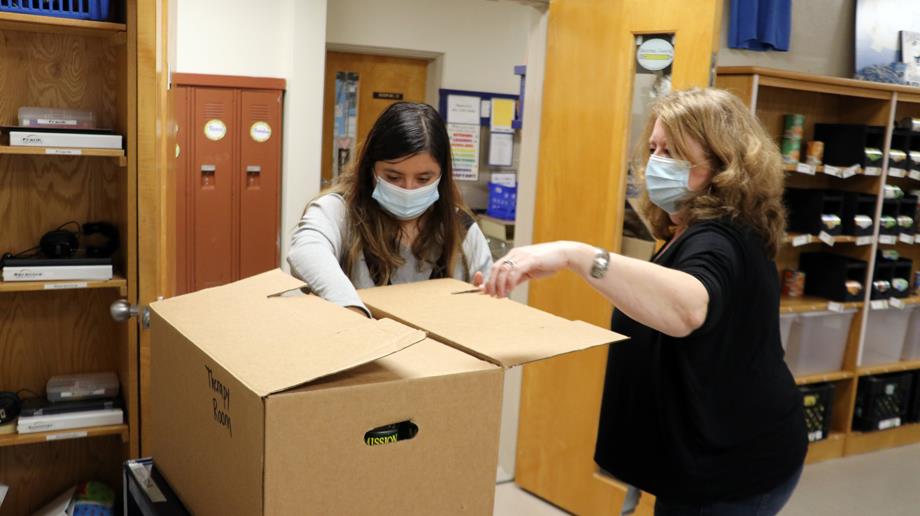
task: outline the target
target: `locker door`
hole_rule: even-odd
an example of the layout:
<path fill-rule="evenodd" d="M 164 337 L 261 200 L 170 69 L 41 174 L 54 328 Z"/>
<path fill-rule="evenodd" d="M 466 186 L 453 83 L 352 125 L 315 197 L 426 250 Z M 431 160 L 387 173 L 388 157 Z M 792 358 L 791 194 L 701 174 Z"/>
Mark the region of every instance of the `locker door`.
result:
<path fill-rule="evenodd" d="M 193 99 L 195 117 L 192 127 L 188 128 L 194 143 L 192 167 L 188 172 L 193 205 L 190 215 L 194 218 L 191 225 L 193 233 L 192 240 L 193 263 L 192 288 L 198 290 L 231 282 L 234 276 L 233 272 L 234 238 L 233 234 L 234 194 L 234 146 L 239 134 L 235 105 L 235 90 L 229 89 L 195 88 Z"/>
<path fill-rule="evenodd" d="M 188 173 L 191 153 L 191 148 L 189 135 L 193 124 L 190 114 L 189 102 L 190 92 L 189 87 L 175 87 L 172 92 L 174 115 L 176 123 L 176 147 L 173 153 L 175 161 L 175 245 L 175 281 L 174 290 L 176 295 L 183 294 L 191 291 L 191 254 L 190 250 L 192 233 L 189 228 L 191 197 L 188 193 L 194 190 Z"/>
<path fill-rule="evenodd" d="M 280 177 L 282 110 L 282 92 L 270 90 L 242 90 L 240 105 L 241 122 L 240 131 L 240 175 L 239 180 L 240 202 L 240 255 L 240 279 L 279 267 L 280 206 Z"/>

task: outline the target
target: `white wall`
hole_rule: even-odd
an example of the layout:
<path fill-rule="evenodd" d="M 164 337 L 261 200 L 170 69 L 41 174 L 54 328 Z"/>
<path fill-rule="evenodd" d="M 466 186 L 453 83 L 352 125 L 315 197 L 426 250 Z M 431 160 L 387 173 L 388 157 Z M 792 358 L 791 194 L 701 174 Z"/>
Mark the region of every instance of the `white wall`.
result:
<path fill-rule="evenodd" d="M 760 66 L 823 75 L 851 78 L 853 74 L 854 60 L 855 0 L 792 0 L 790 47 L 788 52 L 760 52 L 728 48 L 728 37 L 730 2 L 726 0 L 723 19 L 721 45 L 717 61 L 719 66 Z"/>
<path fill-rule="evenodd" d="M 403 50 L 422 51 L 429 54 L 443 54 L 440 88 L 458 89 L 517 94 L 519 87 L 518 79 L 513 73 L 513 66 L 522 64 L 527 52 L 527 43 L 531 28 L 537 24 L 541 14 L 538 9 L 512 1 L 471 0 L 333 0 L 329 2 L 326 30 L 326 40 L 331 47 L 350 46 Z"/>
<path fill-rule="evenodd" d="M 253 76 L 285 78 L 287 84 L 284 106 L 281 237 L 281 261 L 284 267 L 291 231 L 299 219 L 306 202 L 318 193 L 320 182 L 326 13 L 327 0 L 277 0 L 256 2 L 240 0 L 176 0 L 175 25 L 175 58 L 171 64 L 171 71 L 208 74 Z"/>

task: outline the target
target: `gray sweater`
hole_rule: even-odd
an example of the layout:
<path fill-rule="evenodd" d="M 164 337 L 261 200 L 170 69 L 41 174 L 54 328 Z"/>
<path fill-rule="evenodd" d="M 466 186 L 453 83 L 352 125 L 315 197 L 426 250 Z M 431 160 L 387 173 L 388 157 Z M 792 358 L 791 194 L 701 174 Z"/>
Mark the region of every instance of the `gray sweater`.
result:
<path fill-rule="evenodd" d="M 355 265 L 350 278 L 343 270 L 341 265 L 346 254 L 345 243 L 348 239 L 346 222 L 347 211 L 344 199 L 338 194 L 328 194 L 318 198 L 310 204 L 295 230 L 287 259 L 293 275 L 302 280 L 319 296 L 341 306 L 355 306 L 367 310 L 355 289 L 375 287 L 363 256 Z M 487 280 L 492 264 L 491 254 L 485 238 L 478 225 L 472 224 L 462 244 L 463 258 L 468 266 L 469 278 L 465 273 L 463 263 L 458 262 L 452 274 L 453 278 L 469 281 L 475 272 L 482 272 Z M 420 267 L 410 249 L 403 247 L 400 254 L 406 262 L 393 273 L 391 284 L 410 283 L 429 279 L 432 268 L 430 264 L 424 263 Z"/>

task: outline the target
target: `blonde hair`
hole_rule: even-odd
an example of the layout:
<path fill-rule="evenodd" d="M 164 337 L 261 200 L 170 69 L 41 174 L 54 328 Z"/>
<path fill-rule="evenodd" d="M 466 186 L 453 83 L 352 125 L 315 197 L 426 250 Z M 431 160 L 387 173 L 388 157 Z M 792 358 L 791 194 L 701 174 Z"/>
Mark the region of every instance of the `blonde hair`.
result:
<path fill-rule="evenodd" d="M 666 133 L 669 151 L 675 159 L 688 160 L 690 140 L 700 144 L 713 175 L 709 189 L 692 193 L 675 216 L 688 226 L 700 221 L 726 218 L 734 222 L 739 222 L 755 230 L 763 238 L 765 250 L 772 259 L 777 255 L 785 229 L 785 210 L 782 203 L 784 176 L 779 150 L 759 121 L 737 97 L 725 90 L 692 88 L 688 90 L 673 92 L 654 103 L 642 138 L 634 155 L 633 169 L 643 185 L 645 166 L 649 157 L 648 142 L 656 121 L 660 122 Z M 640 210 L 658 239 L 672 238 L 676 228 L 667 212 L 650 202 L 647 192 L 643 191 Z"/>

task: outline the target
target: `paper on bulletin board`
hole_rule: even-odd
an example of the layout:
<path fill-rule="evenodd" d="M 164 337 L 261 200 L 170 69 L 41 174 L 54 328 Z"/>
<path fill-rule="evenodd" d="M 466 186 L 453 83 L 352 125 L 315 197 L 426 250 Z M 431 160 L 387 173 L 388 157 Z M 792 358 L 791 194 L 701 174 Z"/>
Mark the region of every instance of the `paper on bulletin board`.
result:
<path fill-rule="evenodd" d="M 447 122 L 454 124 L 473 124 L 478 126 L 481 122 L 480 117 L 480 97 L 476 96 L 452 95 L 448 95 L 447 104 Z"/>
<path fill-rule="evenodd" d="M 505 133 L 496 133 L 494 132 L 490 134 L 489 156 L 488 162 L 490 166 L 508 167 L 512 166 L 513 147 L 513 134 Z"/>
<path fill-rule="evenodd" d="M 476 124 L 458 124 L 448 123 L 447 129 L 450 140 L 454 179 L 459 180 L 474 181 L 478 180 L 479 164 L 479 152 L 480 126 Z"/>
<path fill-rule="evenodd" d="M 512 123 L 514 116 L 515 101 L 511 99 L 492 98 L 491 121 L 490 128 L 492 132 L 513 133 Z"/>

